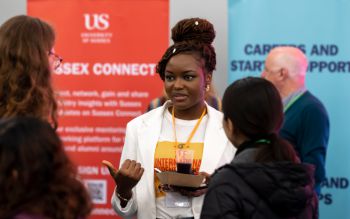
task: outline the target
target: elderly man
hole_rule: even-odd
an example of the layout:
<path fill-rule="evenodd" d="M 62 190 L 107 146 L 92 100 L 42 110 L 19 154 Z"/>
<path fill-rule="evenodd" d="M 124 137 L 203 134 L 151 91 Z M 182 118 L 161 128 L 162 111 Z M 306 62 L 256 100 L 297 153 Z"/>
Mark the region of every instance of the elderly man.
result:
<path fill-rule="evenodd" d="M 261 76 L 272 82 L 278 90 L 283 100 L 285 117 L 283 126 L 280 132 L 281 136 L 293 144 L 302 162 L 315 165 L 315 191 L 320 195 L 320 184 L 325 177 L 325 162 L 329 133 L 329 122 L 326 110 L 322 103 L 305 88 L 305 78 L 308 64 L 307 59 L 303 52 L 297 48 L 293 47 L 276 47 L 270 51 L 265 62 L 265 68 Z"/>

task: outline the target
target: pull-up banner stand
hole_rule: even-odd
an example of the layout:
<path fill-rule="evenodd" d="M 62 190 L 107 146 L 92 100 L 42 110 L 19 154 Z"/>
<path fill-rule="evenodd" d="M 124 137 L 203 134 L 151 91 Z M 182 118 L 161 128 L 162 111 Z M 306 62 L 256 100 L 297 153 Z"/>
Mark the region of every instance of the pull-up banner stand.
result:
<path fill-rule="evenodd" d="M 94 208 L 91 218 L 118 218 L 111 208 L 110 200 L 114 187 L 114 182 L 109 175 L 108 170 L 100 164 L 103 159 L 111 161 L 118 167 L 123 144 L 126 123 L 135 117 L 144 113 L 151 99 L 162 94 L 162 83 L 155 71 L 156 64 L 168 46 L 169 33 L 169 4 L 167 0 L 49 0 L 28 0 L 28 15 L 38 17 L 48 22 L 56 29 L 56 41 L 55 50 L 64 60 L 60 68 L 55 71 L 53 79 L 55 88 L 58 93 L 59 105 L 59 126 L 58 130 L 63 141 L 67 152 L 78 167 L 78 172 L 89 190 L 94 204 Z"/>
<path fill-rule="evenodd" d="M 348 206 L 350 201 L 349 181 L 350 173 L 350 146 L 348 142 L 350 118 L 349 114 L 350 110 L 350 30 L 348 22 L 350 18 L 350 1 L 334 0 L 291 0 L 287 1 L 273 0 L 228 0 L 229 12 L 229 82 L 250 75 L 259 76 L 264 67 L 264 61 L 271 48 L 280 45 L 287 45 L 299 47 L 307 56 L 309 60 L 309 66 L 306 78 L 307 88 L 324 103 L 329 115 L 330 123 L 330 136 L 326 161 L 326 179 L 322 185 L 320 199 L 320 219 L 327 219 L 333 218 L 342 219 L 350 219 L 350 210 Z"/>

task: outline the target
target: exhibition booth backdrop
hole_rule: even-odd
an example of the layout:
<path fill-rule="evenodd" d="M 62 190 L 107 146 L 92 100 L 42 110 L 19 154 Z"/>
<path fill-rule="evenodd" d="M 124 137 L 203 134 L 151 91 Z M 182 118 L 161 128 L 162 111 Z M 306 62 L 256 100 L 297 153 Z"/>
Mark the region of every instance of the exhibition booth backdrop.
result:
<path fill-rule="evenodd" d="M 350 73 L 350 46 L 349 42 L 350 30 L 347 22 L 350 18 L 349 12 L 350 2 L 338 0 L 310 0 L 306 1 L 300 0 L 287 1 L 271 0 L 267 1 L 255 0 L 233 0 L 228 2 L 229 22 L 228 26 L 229 34 L 228 38 L 229 56 L 228 62 L 229 82 L 250 75 L 259 77 L 264 67 L 264 59 L 271 48 L 280 45 L 289 45 L 298 47 L 306 54 L 309 60 L 309 65 L 306 80 L 307 88 L 324 103 L 329 115 L 330 123 L 330 134 L 326 164 L 327 177 L 323 184 L 320 199 L 320 219 L 327 219 L 334 218 L 345 219 L 350 218 L 350 210 L 347 206 L 350 200 L 349 186 L 350 166 L 350 148 L 346 140 L 349 135 L 348 123 L 350 125 L 350 106 L 348 102 L 350 98 L 349 81 Z"/>
<path fill-rule="evenodd" d="M 54 83 L 59 95 L 60 115 L 60 126 L 58 130 L 64 142 L 66 150 L 78 166 L 78 171 L 92 196 L 95 206 L 91 218 L 116 218 L 115 213 L 111 210 L 110 199 L 114 186 L 106 168 L 101 166 L 101 159 L 107 159 L 118 165 L 124 139 L 126 123 L 135 117 L 144 113 L 150 100 L 162 93 L 162 83 L 155 71 L 155 65 L 169 44 L 169 0 L 105 0 L 101 1 L 81 0 L 27 0 L 28 15 L 40 17 L 53 25 L 57 33 L 56 52 L 64 58 L 63 66 L 55 72 Z M 270 49 L 278 45 L 290 45 L 298 47 L 305 52 L 310 61 L 307 77 L 307 86 L 324 104 L 329 114 L 331 127 L 327 161 L 327 180 L 323 183 L 320 199 L 320 219 L 334 218 L 345 219 L 350 218 L 350 209 L 346 207 L 350 200 L 349 188 L 350 162 L 347 158 L 350 152 L 346 139 L 348 131 L 346 125 L 350 123 L 350 118 L 347 114 L 350 110 L 349 98 L 350 46 L 347 42 L 350 37 L 350 29 L 347 25 L 350 16 L 347 12 L 350 8 L 350 2 L 342 0 L 295 0 L 291 1 L 269 0 L 227 0 L 228 22 L 228 83 L 248 75 L 259 76 L 264 67 L 264 60 Z M 198 16 L 194 7 L 192 16 Z"/>

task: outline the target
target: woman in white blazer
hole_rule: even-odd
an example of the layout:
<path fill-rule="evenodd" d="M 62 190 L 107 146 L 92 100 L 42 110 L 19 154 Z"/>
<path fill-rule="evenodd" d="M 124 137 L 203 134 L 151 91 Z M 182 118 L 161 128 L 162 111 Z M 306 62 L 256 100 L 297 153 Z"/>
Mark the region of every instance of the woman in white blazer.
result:
<path fill-rule="evenodd" d="M 112 206 L 117 213 L 125 218 L 131 218 L 135 216 L 139 219 L 162 218 L 199 218 L 206 189 L 201 189 L 194 192 L 186 192 L 178 190 L 174 192 L 164 192 L 159 185 L 159 181 L 155 175 L 154 167 L 164 171 L 176 171 L 175 151 L 184 149 L 194 151 L 194 160 L 192 166 L 193 172 L 204 172 L 210 175 L 217 168 L 231 161 L 235 151 L 225 134 L 222 126 L 223 114 L 205 103 L 205 93 L 209 88 L 216 63 L 215 51 L 211 44 L 215 37 L 215 32 L 212 24 L 206 20 L 198 18 L 180 20 L 172 30 L 173 45 L 169 47 L 158 64 L 157 71 L 164 82 L 164 86 L 169 99 L 164 105 L 134 119 L 128 123 L 126 131 L 125 142 L 120 162 L 120 167 L 118 171 L 108 162 L 104 162 L 107 166 L 116 183 L 116 188 L 112 198 Z"/>

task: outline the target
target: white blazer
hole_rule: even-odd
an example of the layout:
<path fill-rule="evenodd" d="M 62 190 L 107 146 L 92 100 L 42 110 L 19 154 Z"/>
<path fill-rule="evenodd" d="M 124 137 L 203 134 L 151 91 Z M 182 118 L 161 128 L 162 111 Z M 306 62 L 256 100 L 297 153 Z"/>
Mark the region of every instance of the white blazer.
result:
<path fill-rule="evenodd" d="M 156 145 L 160 135 L 164 110 L 166 110 L 170 104 L 168 100 L 162 107 L 157 108 L 134 119 L 127 124 L 124 147 L 122 153 L 120 161 L 120 166 L 126 159 L 135 160 L 141 163 L 145 170 L 143 175 L 138 183 L 134 188 L 132 197 L 125 208 L 121 208 L 119 199 L 114 192 L 112 198 L 112 204 L 113 208 L 118 214 L 124 218 L 132 218 L 137 215 L 138 219 L 156 219 L 156 206 L 154 182 L 154 157 Z M 222 126 L 223 114 L 215 109 L 207 105 L 208 119 L 204 141 L 204 148 L 202 160 L 199 172 L 203 171 L 212 174 L 216 168 L 232 161 L 234 154 L 236 150 L 226 137 Z M 192 209 L 195 219 L 199 218 L 203 202 L 204 195 L 198 197 L 192 198 Z"/>

